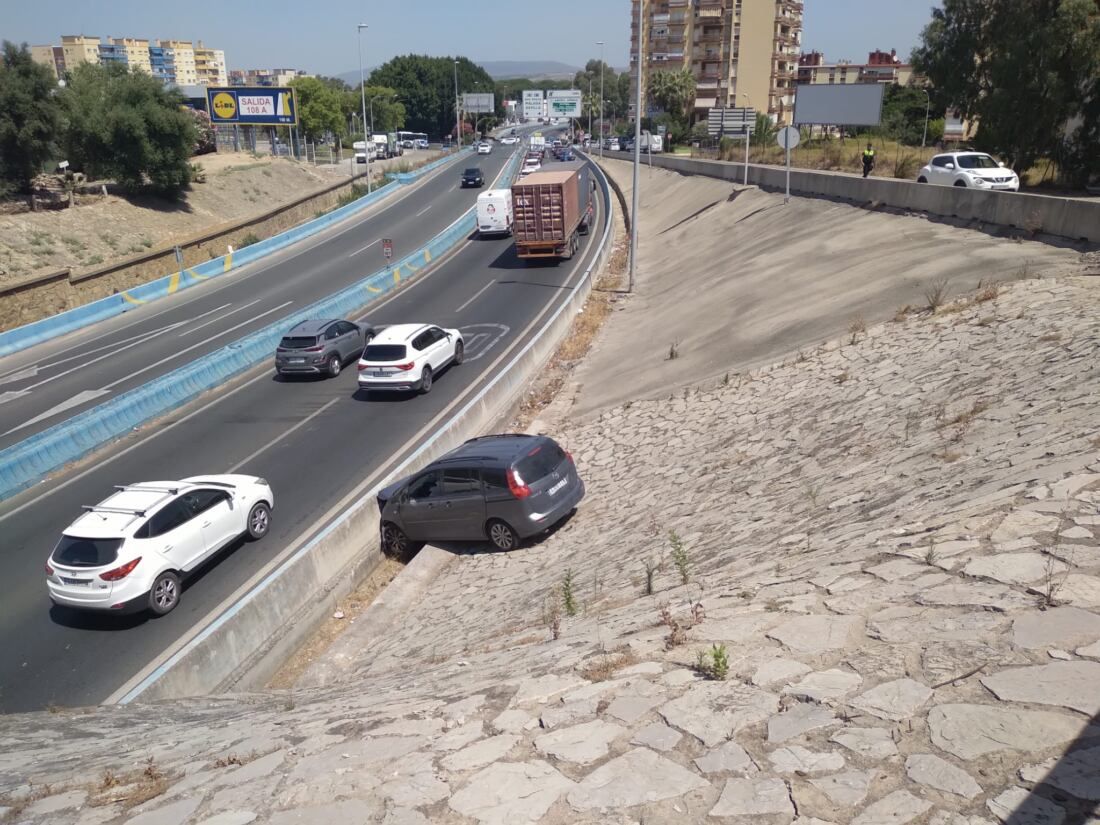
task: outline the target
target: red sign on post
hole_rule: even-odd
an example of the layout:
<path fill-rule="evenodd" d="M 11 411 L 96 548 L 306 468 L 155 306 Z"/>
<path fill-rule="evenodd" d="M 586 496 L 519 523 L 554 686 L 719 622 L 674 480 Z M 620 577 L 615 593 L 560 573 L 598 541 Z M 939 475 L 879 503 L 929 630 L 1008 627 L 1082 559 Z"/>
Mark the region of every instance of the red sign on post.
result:
<path fill-rule="evenodd" d="M 393 256 L 393 243 L 392 239 L 385 238 L 382 241 L 384 255 L 387 261 L 391 260 Z"/>

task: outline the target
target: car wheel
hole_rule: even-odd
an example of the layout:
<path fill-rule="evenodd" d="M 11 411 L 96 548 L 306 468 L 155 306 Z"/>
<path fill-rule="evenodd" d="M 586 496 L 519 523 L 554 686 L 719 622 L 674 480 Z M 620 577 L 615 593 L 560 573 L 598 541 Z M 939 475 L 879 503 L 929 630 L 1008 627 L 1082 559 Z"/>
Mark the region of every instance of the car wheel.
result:
<path fill-rule="evenodd" d="M 460 339 L 456 344 L 453 362 L 455 365 L 459 365 L 463 363 L 465 355 L 464 352 L 464 344 Z"/>
<path fill-rule="evenodd" d="M 431 368 L 428 366 L 424 366 L 422 373 L 422 377 L 420 382 L 419 391 L 421 394 L 425 394 L 429 393 L 432 387 L 433 378 Z"/>
<path fill-rule="evenodd" d="M 271 519 L 269 506 L 264 502 L 259 502 L 254 505 L 249 513 L 247 523 L 247 532 L 250 540 L 258 540 L 264 537 L 269 531 Z"/>
<path fill-rule="evenodd" d="M 505 522 L 500 520 L 493 520 L 488 523 L 487 528 L 488 537 L 496 549 L 503 551 L 510 551 L 516 548 L 519 543 L 519 536 L 512 527 Z"/>
<path fill-rule="evenodd" d="M 925 184 L 928 182 L 927 181 L 926 177 L 922 175 L 922 176 L 918 177 L 917 183 Z"/>
<path fill-rule="evenodd" d="M 392 557 L 402 559 L 409 558 L 422 548 L 422 543 L 412 542 L 402 529 L 391 523 L 383 523 L 381 539 L 383 552 Z"/>
<path fill-rule="evenodd" d="M 166 571 L 156 578 L 149 592 L 149 610 L 160 617 L 170 612 L 178 605 L 180 597 L 180 579 L 174 572 Z"/>
<path fill-rule="evenodd" d="M 961 180 L 957 180 L 954 184 L 955 187 L 964 188 L 966 188 L 966 184 L 965 182 Z"/>
<path fill-rule="evenodd" d="M 329 376 L 330 377 L 335 378 L 340 374 L 342 366 L 339 355 L 334 354 L 329 357 L 326 366 L 326 370 Z"/>

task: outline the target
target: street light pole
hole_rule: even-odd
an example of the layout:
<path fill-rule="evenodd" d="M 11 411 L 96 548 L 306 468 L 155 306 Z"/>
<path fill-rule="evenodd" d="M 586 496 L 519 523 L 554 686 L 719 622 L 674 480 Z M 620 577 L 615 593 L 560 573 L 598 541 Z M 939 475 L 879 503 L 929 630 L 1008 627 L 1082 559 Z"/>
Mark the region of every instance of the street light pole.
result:
<path fill-rule="evenodd" d="M 601 132 L 598 138 L 599 150 L 600 158 L 603 159 L 604 107 L 604 41 L 596 41 L 600 48 L 600 105 L 599 124 L 601 128 Z"/>
<path fill-rule="evenodd" d="M 639 177 L 642 97 L 642 44 L 644 37 L 644 24 L 643 15 L 645 3 L 641 1 L 638 5 L 638 45 L 636 55 L 636 86 L 635 107 L 634 158 L 632 181 L 631 229 L 628 286 L 628 292 L 633 292 L 636 272 L 639 214 Z"/>
<path fill-rule="evenodd" d="M 365 86 L 365 81 L 362 54 L 362 38 L 361 34 L 363 29 L 368 28 L 367 24 L 359 23 L 357 28 L 359 59 L 359 64 L 361 80 L 361 94 L 362 120 L 364 135 L 363 150 L 366 163 L 366 171 L 368 195 L 371 191 L 370 157 L 367 153 L 366 134 L 367 113 L 366 109 Z"/>
<path fill-rule="evenodd" d="M 922 138 L 922 149 L 926 147 L 926 143 L 930 108 L 930 94 L 927 88 L 922 87 L 922 90 L 926 95 L 927 100 L 926 105 L 926 116 L 924 124 L 924 130 Z"/>
<path fill-rule="evenodd" d="M 455 101 L 456 134 L 456 145 L 461 149 L 461 134 L 459 110 L 459 100 L 457 74 L 458 60 L 454 60 L 454 67 Z"/>

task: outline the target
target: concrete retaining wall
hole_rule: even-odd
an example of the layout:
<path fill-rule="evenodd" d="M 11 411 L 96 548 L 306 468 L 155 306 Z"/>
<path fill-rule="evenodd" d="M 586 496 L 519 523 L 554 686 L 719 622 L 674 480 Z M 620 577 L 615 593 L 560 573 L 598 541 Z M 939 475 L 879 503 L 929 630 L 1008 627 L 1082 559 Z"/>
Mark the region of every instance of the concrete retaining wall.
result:
<path fill-rule="evenodd" d="M 344 182 L 260 216 L 189 240 L 182 246 L 184 267 L 168 275 L 156 276 L 176 266 L 173 249 L 162 249 L 75 277 L 67 269 L 0 288 L 0 300 L 4 306 L 3 318 L 38 319 L 0 334 L 0 357 L 115 316 L 141 305 L 202 283 L 311 235 L 357 213 L 404 185 L 412 184 L 435 169 L 457 158 L 448 154 L 410 173 L 401 173 L 369 195 L 301 224 L 303 219 L 333 205 L 359 178 Z M 219 254 L 256 230 L 263 234 L 279 231 L 268 238 L 228 254 Z"/>
<path fill-rule="evenodd" d="M 1100 243 L 1100 202 L 1021 193 L 996 192 L 921 184 L 911 181 L 886 178 L 871 178 L 791 168 L 791 192 L 803 195 L 820 196 L 860 203 L 874 202 L 878 205 L 993 225 L 1049 234 L 1077 241 Z M 744 172 L 744 163 L 696 159 L 680 156 L 657 154 L 652 157 L 653 165 L 687 174 L 702 175 L 742 183 Z M 783 167 L 749 164 L 749 183 L 768 190 L 781 191 L 785 189 L 786 171 Z M 632 153 L 605 152 L 605 157 L 631 161 Z"/>
<path fill-rule="evenodd" d="M 387 480 L 370 490 L 324 532 L 304 546 L 162 666 L 119 700 L 124 703 L 202 695 L 216 691 L 257 689 L 262 687 L 283 661 L 354 586 L 371 571 L 381 557 L 378 539 L 378 516 L 375 496 Z M 596 177 L 601 182 L 606 218 L 599 252 L 568 299 L 554 311 L 533 338 L 496 373 L 493 379 L 391 473 L 393 478 L 412 473 L 492 425 L 517 402 L 530 380 L 542 370 L 570 329 L 612 247 L 613 210 L 608 182 L 601 171 Z"/>
<path fill-rule="evenodd" d="M 475 208 L 470 209 L 422 248 L 397 261 L 392 267 L 379 271 L 338 292 L 177 369 L 0 451 L 0 501 L 35 483 L 52 472 L 80 458 L 150 420 L 179 407 L 241 373 L 272 358 L 276 346 L 287 327 L 298 320 L 314 317 L 344 317 L 352 314 L 415 276 L 463 242 L 476 227 Z M 253 260 L 266 253 L 248 248 L 245 260 Z M 511 174 L 519 157 L 514 155 L 504 174 Z M 308 233 L 306 226 L 285 234 L 300 233 L 295 239 Z"/>

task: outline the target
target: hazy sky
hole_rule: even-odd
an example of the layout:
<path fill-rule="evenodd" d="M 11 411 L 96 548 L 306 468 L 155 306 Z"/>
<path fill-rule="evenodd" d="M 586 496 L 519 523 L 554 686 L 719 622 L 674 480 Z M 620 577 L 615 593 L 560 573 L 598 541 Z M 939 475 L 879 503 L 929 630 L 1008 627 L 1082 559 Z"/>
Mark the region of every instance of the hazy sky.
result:
<path fill-rule="evenodd" d="M 61 34 L 75 34 L 204 40 L 206 46 L 225 49 L 229 68 L 290 67 L 328 75 L 358 70 L 355 23 L 366 22 L 371 28 L 364 34 L 364 61 L 368 67 L 403 53 L 461 54 L 476 60 L 557 60 L 578 66 L 598 54 L 597 40 L 605 40 L 608 63 L 625 68 L 629 43 L 629 0 L 415 0 L 372 2 L 346 0 L 249 2 L 239 0 L 169 2 L 155 0 L 0 0 L 0 38 L 37 44 L 59 43 Z M 894 48 L 907 57 L 928 17 L 933 0 L 805 0 L 804 49 L 823 51 L 828 59 L 864 60 L 869 50 Z"/>

